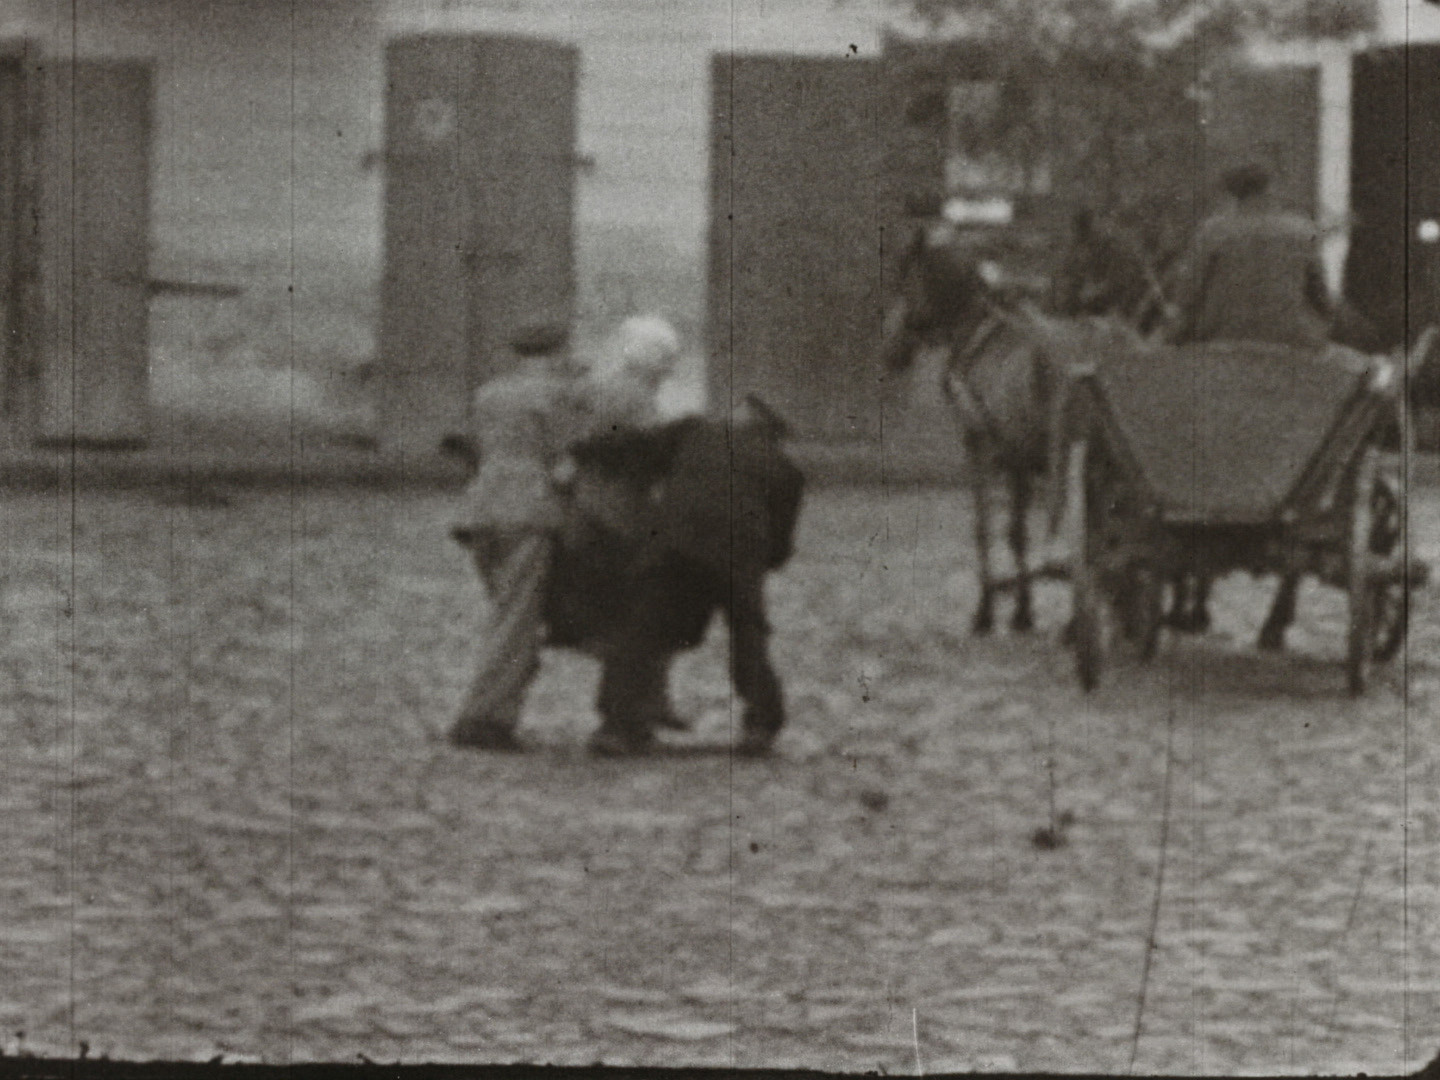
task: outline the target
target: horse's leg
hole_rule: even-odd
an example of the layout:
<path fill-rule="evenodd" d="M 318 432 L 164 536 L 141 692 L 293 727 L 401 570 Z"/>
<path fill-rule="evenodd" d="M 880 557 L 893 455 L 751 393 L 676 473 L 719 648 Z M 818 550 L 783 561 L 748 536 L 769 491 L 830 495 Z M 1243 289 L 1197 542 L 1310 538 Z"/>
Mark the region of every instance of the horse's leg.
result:
<path fill-rule="evenodd" d="M 989 633 L 993 629 L 996 586 L 994 582 L 990 549 L 991 540 L 990 519 L 991 510 L 988 486 L 989 471 L 977 470 L 973 485 L 974 509 L 975 521 L 974 525 L 978 580 L 980 593 L 979 601 L 972 623 L 972 632 L 981 635 Z"/>
<path fill-rule="evenodd" d="M 993 627 L 993 615 L 995 588 L 991 563 L 990 545 L 991 541 L 990 517 L 991 509 L 989 484 L 993 473 L 989 451 L 982 436 L 975 435 L 967 440 L 974 518 L 974 536 L 980 592 L 979 604 L 972 622 L 972 633 L 986 635 Z"/>
<path fill-rule="evenodd" d="M 1283 575 L 1269 613 L 1259 635 L 1258 646 L 1261 650 L 1276 651 L 1283 649 L 1285 633 L 1295 619 L 1298 587 L 1300 578 L 1298 574 L 1288 573 Z"/>
<path fill-rule="evenodd" d="M 1018 467 L 1009 473 L 1010 499 L 1010 519 L 1008 533 L 1008 541 L 1015 564 L 1016 584 L 1016 604 L 1011 624 L 1015 631 L 1028 631 L 1034 628 L 1030 569 L 1028 563 L 1028 510 L 1032 491 L 1030 474 Z"/>
<path fill-rule="evenodd" d="M 1192 625 L 1196 633 L 1205 633 L 1211 628 L 1211 618 L 1209 608 L 1209 602 L 1213 579 L 1209 574 L 1198 574 L 1195 583 L 1194 603 L 1192 614 Z"/>

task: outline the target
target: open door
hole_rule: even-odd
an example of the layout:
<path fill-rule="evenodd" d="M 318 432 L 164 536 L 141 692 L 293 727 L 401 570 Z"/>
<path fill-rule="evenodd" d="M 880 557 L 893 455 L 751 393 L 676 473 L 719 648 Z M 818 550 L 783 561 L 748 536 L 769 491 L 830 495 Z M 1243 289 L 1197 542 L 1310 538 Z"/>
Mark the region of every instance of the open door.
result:
<path fill-rule="evenodd" d="M 1346 295 L 1377 328 L 1384 347 L 1392 348 L 1403 342 L 1413 343 L 1429 324 L 1440 324 L 1440 43 L 1414 43 L 1375 49 L 1355 56 L 1352 87 L 1351 197 L 1353 218 L 1346 272 Z"/>
<path fill-rule="evenodd" d="M 104 448 L 128 448 L 143 445 L 148 435 L 148 321 L 151 70 L 149 63 L 128 60 L 78 59 L 46 62 L 43 86 L 44 141 L 38 172 L 42 195 L 41 273 L 46 298 L 43 340 L 44 384 L 40 436 L 44 442 Z"/>
<path fill-rule="evenodd" d="M 432 454 L 445 436 L 465 432 L 473 389 L 511 363 L 506 345 L 520 327 L 536 322 L 571 323 L 574 305 L 573 234 L 575 120 L 579 59 L 575 48 L 527 37 L 452 35 L 405 36 L 390 43 L 387 55 L 385 258 L 381 316 L 382 438 L 392 452 Z"/>
<path fill-rule="evenodd" d="M 832 440 L 873 439 L 880 435 L 883 380 L 877 349 L 882 316 L 884 270 L 893 255 L 885 250 L 886 190 L 882 184 L 886 142 L 877 114 L 884 104 L 879 61 L 764 55 L 717 55 L 712 62 L 712 106 L 709 269 L 709 398 L 721 409 L 737 407 L 747 393 L 757 393 L 788 418 L 803 438 Z"/>

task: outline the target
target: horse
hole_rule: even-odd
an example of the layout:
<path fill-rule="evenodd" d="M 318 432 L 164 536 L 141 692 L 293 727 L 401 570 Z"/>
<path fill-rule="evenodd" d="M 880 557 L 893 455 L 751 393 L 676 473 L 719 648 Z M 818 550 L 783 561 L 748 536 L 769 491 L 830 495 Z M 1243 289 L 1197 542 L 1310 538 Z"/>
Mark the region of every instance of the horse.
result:
<path fill-rule="evenodd" d="M 974 512 L 979 601 L 971 622 L 972 633 L 983 635 L 993 630 L 997 594 L 1013 583 L 1015 601 L 1010 627 L 1022 633 L 1034 627 L 1033 584 L 1036 574 L 1029 565 L 1028 513 L 1038 484 L 1058 476 L 1054 430 L 1064 403 L 1065 375 L 1077 350 L 1076 332 L 1093 333 L 1100 323 L 1072 323 L 1047 317 L 1026 301 L 1017 302 L 990 288 L 969 319 L 945 329 L 937 345 L 949 351 L 942 387 L 960 422 Z M 1005 536 L 1016 568 L 1013 582 L 999 580 L 992 565 L 991 544 L 994 529 L 992 495 L 997 482 L 1004 485 L 1009 497 L 1009 518 Z M 890 330 L 882 349 L 887 368 L 898 373 L 908 369 L 927 342 L 916 337 L 897 345 L 896 334 L 904 318 L 892 312 Z M 1052 497 L 1050 519 L 1052 536 L 1058 523 L 1058 506 Z"/>
<path fill-rule="evenodd" d="M 980 636 L 993 630 L 996 595 L 1012 587 L 1016 599 L 1010 628 L 1021 632 L 1033 629 L 1033 584 L 1037 576 L 1065 577 L 1066 569 L 1053 559 L 1032 570 L 1028 561 L 1028 513 L 1037 484 L 1048 490 L 1047 524 L 1052 541 L 1057 534 L 1063 503 L 1060 436 L 1070 376 L 1083 371 L 1110 350 L 1142 347 L 1165 303 L 1151 274 L 1151 290 L 1134 316 L 1127 319 L 1122 312 L 1074 317 L 1045 315 L 1029 302 L 1009 303 L 997 295 L 987 299 L 980 325 L 957 327 L 943 344 L 951 351 L 942 386 L 961 423 L 974 511 L 974 536 L 980 597 L 970 628 Z M 1203 629 L 1210 583 L 1205 577 L 1179 574 L 1171 583 L 1171 605 L 1164 622 L 1173 629 L 1192 632 Z M 991 497 L 998 481 L 1008 490 L 1010 504 L 1006 537 L 1016 570 L 1012 580 L 995 576 L 991 555 L 994 510 Z M 1295 582 L 1285 580 L 1267 621 L 1261 647 L 1269 647 L 1293 617 Z M 913 339 L 908 350 L 889 340 L 884 355 L 892 371 L 902 371 L 911 364 L 922 343 Z M 892 313 L 891 329 L 902 324 Z"/>

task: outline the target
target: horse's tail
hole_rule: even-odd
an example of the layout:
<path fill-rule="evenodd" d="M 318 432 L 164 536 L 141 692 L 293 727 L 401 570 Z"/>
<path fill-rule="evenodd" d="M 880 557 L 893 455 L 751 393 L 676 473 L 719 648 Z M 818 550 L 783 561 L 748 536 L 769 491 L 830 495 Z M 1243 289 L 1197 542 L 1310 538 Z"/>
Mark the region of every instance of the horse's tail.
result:
<path fill-rule="evenodd" d="M 890 301 L 883 316 L 879 348 L 879 358 L 883 369 L 893 374 L 904 372 L 911 367 L 920 344 L 919 336 L 912 326 L 913 314 L 907 301 L 902 296 Z"/>
<path fill-rule="evenodd" d="M 1422 331 L 1409 351 L 1408 362 L 1405 366 L 1408 377 L 1406 397 L 1414 407 L 1440 407 L 1440 328 L 1431 323 Z"/>
<path fill-rule="evenodd" d="M 788 439 L 792 433 L 791 425 L 773 408 L 755 393 L 747 393 L 744 398 L 744 404 L 748 407 L 749 415 L 765 429 L 769 435 L 778 440 Z"/>

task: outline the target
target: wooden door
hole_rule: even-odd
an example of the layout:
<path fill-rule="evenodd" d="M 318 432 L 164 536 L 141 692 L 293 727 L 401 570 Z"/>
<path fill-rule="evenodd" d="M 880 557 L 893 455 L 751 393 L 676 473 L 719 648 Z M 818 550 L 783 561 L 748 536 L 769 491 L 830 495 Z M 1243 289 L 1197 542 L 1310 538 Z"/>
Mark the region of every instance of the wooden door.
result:
<path fill-rule="evenodd" d="M 1205 158 L 1207 192 L 1213 201 L 1225 171 L 1250 163 L 1263 166 L 1273 175 L 1272 190 L 1279 205 L 1313 217 L 1317 210 L 1320 118 L 1320 69 L 1313 65 L 1255 68 L 1236 64 L 1223 67 L 1209 79 L 1205 112 Z"/>
<path fill-rule="evenodd" d="M 572 228 L 578 55 L 573 48 L 535 39 L 446 34 L 406 37 L 391 42 L 387 51 L 385 253 L 380 344 L 382 377 L 382 437 L 391 452 L 428 454 L 447 436 L 465 432 L 473 389 L 509 363 L 504 347 L 518 327 L 537 321 L 571 322 L 574 290 Z"/>
<path fill-rule="evenodd" d="M 26 240 L 22 206 L 26 159 L 30 157 L 29 103 L 30 93 L 24 41 L 0 43 L 0 444 L 14 439 L 24 422 L 24 384 L 32 362 L 26 355 L 24 329 L 24 300 L 26 261 L 21 245 Z"/>
<path fill-rule="evenodd" d="M 522 327 L 539 323 L 571 325 L 574 309 L 573 229 L 578 53 L 572 48 L 534 39 L 496 37 L 477 42 L 473 108 L 462 115 L 462 160 L 469 206 L 466 258 L 468 333 L 473 381 L 483 381 L 509 368 L 511 361 L 508 344 Z"/>
<path fill-rule="evenodd" d="M 42 273 L 46 303 L 44 346 L 45 384 L 40 433 L 45 442 L 118 448 L 142 445 L 148 435 L 149 155 L 152 125 L 151 68 L 145 61 L 82 59 L 47 62 L 43 110 L 45 137 L 39 171 L 42 193 Z"/>
<path fill-rule="evenodd" d="M 883 227 L 887 206 L 882 170 L 887 137 L 876 117 L 882 105 L 879 61 L 759 55 L 719 55 L 712 60 L 712 124 L 709 267 L 709 399 L 723 409 L 737 405 L 747 393 L 757 393 L 788 417 L 803 437 L 836 440 L 877 438 L 881 433 L 883 381 L 877 358 L 887 252 Z"/>
<path fill-rule="evenodd" d="M 1440 323 L 1440 43 L 1379 48 L 1355 57 L 1352 88 L 1351 191 L 1353 220 L 1346 271 L 1346 295 L 1375 324 L 1387 348 L 1406 340 L 1414 340 L 1428 324 Z"/>

